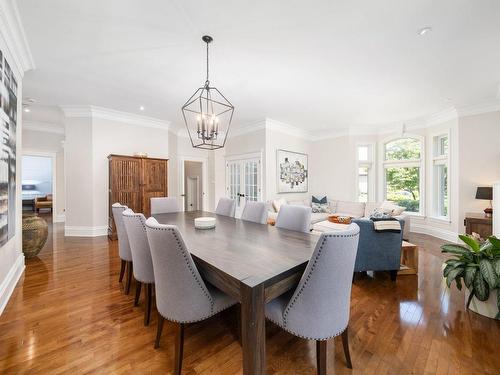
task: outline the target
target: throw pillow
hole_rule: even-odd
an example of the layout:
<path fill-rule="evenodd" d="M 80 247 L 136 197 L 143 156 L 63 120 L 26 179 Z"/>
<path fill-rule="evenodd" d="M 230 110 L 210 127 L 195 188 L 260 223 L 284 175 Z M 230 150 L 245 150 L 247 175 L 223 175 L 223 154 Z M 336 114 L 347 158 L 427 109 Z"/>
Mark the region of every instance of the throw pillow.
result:
<path fill-rule="evenodd" d="M 405 207 L 399 206 L 394 203 L 390 201 L 384 201 L 381 206 L 377 209 L 376 208 L 376 212 L 381 212 L 388 215 L 393 216 L 397 216 L 402 214 L 406 209 Z"/>
<path fill-rule="evenodd" d="M 330 207 L 328 203 L 327 196 L 321 197 L 312 196 L 311 206 L 313 214 L 314 213 L 329 213 L 330 211 Z"/>
<path fill-rule="evenodd" d="M 276 212 L 280 212 L 279 211 L 281 207 L 281 206 L 287 204 L 287 201 L 283 198 L 279 198 L 281 199 L 277 199 L 272 202 L 272 205 Z"/>

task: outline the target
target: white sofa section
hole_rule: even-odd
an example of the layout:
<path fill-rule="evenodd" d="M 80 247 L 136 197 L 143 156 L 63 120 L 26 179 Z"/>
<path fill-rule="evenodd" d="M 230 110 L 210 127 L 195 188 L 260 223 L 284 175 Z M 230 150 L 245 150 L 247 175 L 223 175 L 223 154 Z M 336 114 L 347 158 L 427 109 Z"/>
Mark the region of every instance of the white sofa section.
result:
<path fill-rule="evenodd" d="M 328 213 L 311 213 L 311 225 L 328 219 L 329 215 L 335 214 L 343 216 L 349 216 L 355 218 L 370 217 L 376 209 L 382 206 L 382 202 L 369 202 L 367 203 L 361 202 L 343 201 L 333 200 L 327 200 L 331 211 Z M 402 214 L 394 217 L 404 221 L 403 238 L 407 239 L 410 229 L 409 215 Z M 272 200 L 267 202 L 268 212 L 268 218 L 273 219 L 277 219 L 278 212 L 274 209 Z M 287 201 L 287 204 L 294 205 L 301 205 L 311 207 L 311 199 L 303 199 L 305 200 Z"/>

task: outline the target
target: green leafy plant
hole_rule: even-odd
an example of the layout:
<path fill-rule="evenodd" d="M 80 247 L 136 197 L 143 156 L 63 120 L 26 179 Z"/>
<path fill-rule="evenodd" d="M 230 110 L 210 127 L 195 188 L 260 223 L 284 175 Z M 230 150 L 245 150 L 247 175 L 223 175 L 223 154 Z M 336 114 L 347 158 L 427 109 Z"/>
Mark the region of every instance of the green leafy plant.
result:
<path fill-rule="evenodd" d="M 487 301 L 491 293 L 495 293 L 497 297 L 497 304 L 499 311 L 496 318 L 500 318 L 500 239 L 493 236 L 483 241 L 474 236 L 460 235 L 459 238 L 463 241 L 465 245 L 451 244 L 446 244 L 441 247 L 443 253 L 451 254 L 452 258 L 445 261 L 445 267 L 443 271 L 443 275 L 446 279 L 447 286 L 450 287 L 454 280 L 458 289 L 462 290 L 462 281 L 469 290 L 470 294 L 467 304 L 467 309 L 474 295 L 480 301 Z"/>

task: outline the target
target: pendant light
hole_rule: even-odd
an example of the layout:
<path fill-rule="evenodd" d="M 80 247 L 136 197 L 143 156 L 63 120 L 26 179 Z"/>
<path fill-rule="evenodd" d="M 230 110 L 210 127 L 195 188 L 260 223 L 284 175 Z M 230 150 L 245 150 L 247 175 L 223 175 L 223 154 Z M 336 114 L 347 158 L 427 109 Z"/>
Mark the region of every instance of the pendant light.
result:
<path fill-rule="evenodd" d="M 232 105 L 217 88 L 210 85 L 209 76 L 209 45 L 214 39 L 209 36 L 203 36 L 202 39 L 206 44 L 206 80 L 203 87 L 198 88 L 182 107 L 182 112 L 185 124 L 193 147 L 198 148 L 212 150 L 218 149 L 224 147 L 232 120 L 234 109 Z"/>

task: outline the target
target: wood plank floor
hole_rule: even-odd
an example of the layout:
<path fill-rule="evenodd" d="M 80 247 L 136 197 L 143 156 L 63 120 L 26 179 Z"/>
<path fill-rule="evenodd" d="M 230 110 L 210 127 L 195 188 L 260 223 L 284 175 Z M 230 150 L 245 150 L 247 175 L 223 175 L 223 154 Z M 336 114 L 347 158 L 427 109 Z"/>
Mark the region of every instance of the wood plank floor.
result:
<path fill-rule="evenodd" d="M 110 242 L 105 238 L 64 238 L 62 224 L 56 224 L 47 244 L 37 259 L 28 260 L 25 273 L 0 319 L 0 374 L 34 373 L 55 374 L 114 373 L 118 374 L 171 373 L 173 362 L 173 328 L 166 323 L 160 349 L 152 349 L 155 336 L 156 313 L 150 326 L 143 327 L 144 302 L 138 307 L 133 307 L 133 297 L 124 295 L 118 282 L 119 261 L 116 242 Z M 356 278 L 352 292 L 350 342 L 354 370 L 346 369 L 340 340 L 329 346 L 329 374 L 500 374 L 500 358 L 498 351 L 500 340 L 500 323 L 464 310 L 464 294 L 455 289 L 446 289 L 440 276 L 442 259 L 439 249 L 440 241 L 424 235 L 415 235 L 409 240 L 422 246 L 420 253 L 420 276 L 400 276 L 394 284 L 385 273 Z M 234 311 L 228 311 L 207 321 L 189 326 L 186 332 L 184 374 L 241 374 L 241 348 L 237 342 Z M 267 322 L 267 374 L 315 374 L 315 343 L 294 337 Z"/>

